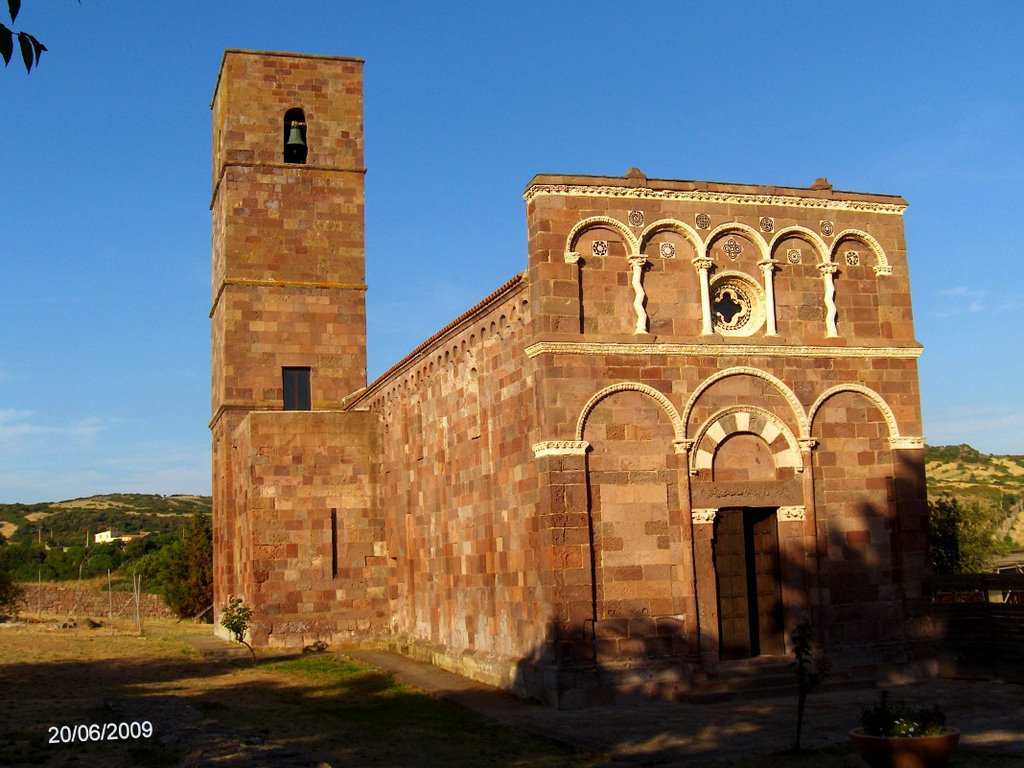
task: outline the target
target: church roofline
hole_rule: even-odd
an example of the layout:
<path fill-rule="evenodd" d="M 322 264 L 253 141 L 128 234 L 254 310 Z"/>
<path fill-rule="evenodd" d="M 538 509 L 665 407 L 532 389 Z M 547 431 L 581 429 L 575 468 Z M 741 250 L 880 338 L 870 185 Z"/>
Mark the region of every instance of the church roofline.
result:
<path fill-rule="evenodd" d="M 808 188 L 686 180 L 651 179 L 635 168 L 631 169 L 622 177 L 552 174 L 537 174 L 526 186 L 522 197 L 528 203 L 537 197 L 546 195 L 681 200 L 743 204 L 796 206 L 827 209 L 842 209 L 895 214 L 902 214 L 908 204 L 901 196 L 835 190 L 825 179 L 819 179 Z"/>
<path fill-rule="evenodd" d="M 352 409 L 380 389 L 389 379 L 409 366 L 422 356 L 423 352 L 444 337 L 457 330 L 468 321 L 483 314 L 513 291 L 526 284 L 525 273 L 519 273 L 479 302 L 434 333 L 379 376 L 365 388 L 358 391 L 342 404 L 346 410 Z"/>

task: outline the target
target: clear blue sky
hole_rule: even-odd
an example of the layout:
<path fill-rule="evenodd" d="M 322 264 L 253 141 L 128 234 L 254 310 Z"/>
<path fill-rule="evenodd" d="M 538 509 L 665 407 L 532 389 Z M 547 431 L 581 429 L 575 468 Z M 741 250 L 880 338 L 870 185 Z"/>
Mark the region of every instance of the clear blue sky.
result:
<path fill-rule="evenodd" d="M 0 292 L 0 502 L 53 500 L 106 492 L 208 493 L 210 98 L 224 47 L 365 57 L 368 315 L 371 379 L 430 333 L 525 267 L 526 249 L 523 187 L 537 172 L 621 175 L 632 165 L 655 177 L 805 186 L 824 175 L 839 189 L 903 195 L 918 339 L 926 346 L 920 364 L 926 436 L 931 444 L 968 442 L 986 452 L 1024 454 L 1021 347 L 1024 262 L 1020 238 L 1024 168 L 1024 3 L 1014 2 L 643 2 L 343 2 L 26 0 L 15 27 L 34 33 L 50 50 L 28 77 L 17 60 L 0 73 L 6 128 L 0 145 L 2 226 Z"/>

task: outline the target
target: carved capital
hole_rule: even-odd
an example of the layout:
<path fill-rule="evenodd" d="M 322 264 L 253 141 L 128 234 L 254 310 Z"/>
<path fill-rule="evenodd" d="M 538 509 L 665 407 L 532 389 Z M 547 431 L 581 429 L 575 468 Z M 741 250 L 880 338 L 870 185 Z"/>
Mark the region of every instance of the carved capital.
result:
<path fill-rule="evenodd" d="M 691 517 L 693 525 L 702 524 L 713 524 L 717 513 L 717 508 L 703 508 L 699 509 L 691 509 Z"/>
<path fill-rule="evenodd" d="M 580 253 L 572 251 L 566 251 L 564 254 L 564 259 L 565 263 L 570 264 L 575 264 L 579 263 L 582 257 Z"/>
<path fill-rule="evenodd" d="M 770 275 L 776 268 L 778 264 L 774 259 L 769 258 L 758 262 L 759 267 L 766 276 Z"/>
<path fill-rule="evenodd" d="M 818 440 L 810 437 L 798 438 L 801 451 L 805 452 L 809 452 L 818 446 Z"/>
<path fill-rule="evenodd" d="M 890 447 L 895 450 L 908 450 L 921 449 L 925 447 L 925 436 L 896 436 L 889 438 Z"/>
<path fill-rule="evenodd" d="M 817 265 L 818 269 L 822 276 L 833 275 L 837 272 L 839 268 L 837 264 L 830 262 Z"/>
<path fill-rule="evenodd" d="M 633 254 L 628 257 L 627 260 L 631 267 L 635 269 L 638 267 L 642 268 L 649 263 L 648 257 L 643 254 Z"/>
<path fill-rule="evenodd" d="M 684 454 L 688 455 L 693 447 L 695 441 L 690 439 L 684 440 L 677 440 L 673 442 L 673 446 L 675 454 L 680 455 Z"/>
<path fill-rule="evenodd" d="M 589 447 L 589 441 L 545 441 L 533 444 L 532 448 L 536 458 L 551 456 L 581 456 L 585 455 Z"/>
<path fill-rule="evenodd" d="M 708 257 L 697 257 L 692 260 L 694 267 L 700 271 L 709 271 L 713 264 L 713 260 Z"/>
<path fill-rule="evenodd" d="M 876 276 L 891 276 L 893 273 L 893 269 L 891 265 L 885 264 L 880 264 L 873 267 Z"/>
<path fill-rule="evenodd" d="M 783 506 L 778 508 L 777 513 L 777 520 L 780 522 L 801 522 L 806 520 L 806 506 Z"/>

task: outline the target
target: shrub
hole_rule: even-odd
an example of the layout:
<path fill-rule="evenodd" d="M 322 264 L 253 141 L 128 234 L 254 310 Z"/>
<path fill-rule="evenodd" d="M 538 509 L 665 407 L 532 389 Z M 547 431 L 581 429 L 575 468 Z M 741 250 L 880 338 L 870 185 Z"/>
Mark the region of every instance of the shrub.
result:
<path fill-rule="evenodd" d="M 3 569 L 0 573 L 0 614 L 7 615 L 16 615 L 23 606 L 25 601 L 25 593 L 23 588 L 12 580 L 9 572 Z"/>
<path fill-rule="evenodd" d="M 250 651 L 255 663 L 256 657 L 253 648 L 244 638 L 249 628 L 253 612 L 251 608 L 245 605 L 243 599 L 234 596 L 221 611 L 221 625 L 227 629 L 236 641 L 246 646 Z"/>
<path fill-rule="evenodd" d="M 945 733 L 945 715 L 937 706 L 913 708 L 901 703 L 890 702 L 887 691 L 881 691 L 878 702 L 862 711 L 861 722 L 865 735 L 888 737 L 909 737 L 939 735 Z"/>

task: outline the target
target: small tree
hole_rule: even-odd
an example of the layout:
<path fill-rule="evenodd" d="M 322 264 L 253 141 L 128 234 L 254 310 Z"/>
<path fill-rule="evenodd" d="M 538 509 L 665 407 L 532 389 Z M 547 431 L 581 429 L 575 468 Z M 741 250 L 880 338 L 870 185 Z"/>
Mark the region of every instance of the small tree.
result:
<path fill-rule="evenodd" d="M 974 500 L 964 502 L 948 497 L 942 497 L 935 501 L 929 501 L 929 538 L 932 566 L 936 573 L 945 574 L 977 573 L 984 572 L 992 558 L 1002 554 L 1006 549 L 1005 543 L 999 540 L 999 530 L 1004 518 L 1000 510 L 987 507 Z"/>
<path fill-rule="evenodd" d="M 23 588 L 15 582 L 10 555 L 10 548 L 4 537 L 0 533 L 0 615 L 5 614 L 17 615 L 25 600 L 25 593 Z"/>
<path fill-rule="evenodd" d="M 253 612 L 251 608 L 245 605 L 243 599 L 234 596 L 221 611 L 221 625 L 227 629 L 236 641 L 246 646 L 249 650 L 255 664 L 256 656 L 253 648 L 244 638 L 249 628 Z"/>
<path fill-rule="evenodd" d="M 6 614 L 17 615 L 25 601 L 25 590 L 14 581 L 4 558 L 0 555 L 0 614 Z"/>
<path fill-rule="evenodd" d="M 797 664 L 796 671 L 798 687 L 798 709 L 796 735 L 793 752 L 800 752 L 802 727 L 806 701 L 808 696 L 826 677 L 830 668 L 830 663 L 827 658 L 817 652 L 812 627 L 809 621 L 804 620 L 797 625 L 792 636 L 794 646 L 793 651 Z"/>
<path fill-rule="evenodd" d="M 167 580 L 163 593 L 164 601 L 180 618 L 191 618 L 199 615 L 208 609 L 212 603 L 213 566 L 212 561 L 212 532 L 209 519 L 196 512 L 192 516 L 180 539 L 167 549 Z"/>

